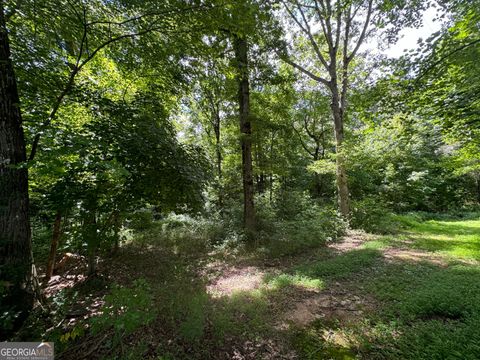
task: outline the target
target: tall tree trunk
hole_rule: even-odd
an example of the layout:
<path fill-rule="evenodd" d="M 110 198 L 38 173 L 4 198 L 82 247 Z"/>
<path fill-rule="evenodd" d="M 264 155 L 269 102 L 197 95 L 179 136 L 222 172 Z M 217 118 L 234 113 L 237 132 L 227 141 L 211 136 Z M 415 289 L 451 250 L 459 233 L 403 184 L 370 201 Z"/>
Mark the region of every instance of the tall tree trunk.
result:
<path fill-rule="evenodd" d="M 26 317 L 33 306 L 34 296 L 32 278 L 33 261 L 32 256 L 29 211 L 28 182 L 28 171 L 25 165 L 26 159 L 25 141 L 19 104 L 19 98 L 15 76 L 10 54 L 8 35 L 5 23 L 3 0 L 0 0 L 0 276 L 1 310 L 19 314 L 14 325 L 20 325 Z M 0 326 L 0 338 L 2 330 Z"/>
<path fill-rule="evenodd" d="M 98 247 L 98 243 L 97 224 L 95 210 L 92 210 L 92 208 L 88 207 L 86 217 L 84 222 L 88 256 L 88 266 L 87 275 L 92 276 L 96 275 L 96 256 Z"/>
<path fill-rule="evenodd" d="M 223 206 L 223 200 L 222 177 L 222 162 L 221 143 L 220 145 L 221 137 L 221 130 L 220 126 L 221 122 L 220 115 L 217 106 L 217 110 L 215 110 L 213 126 L 214 127 L 215 139 L 216 163 L 217 167 L 218 185 L 218 199 L 219 207 L 222 208 Z"/>
<path fill-rule="evenodd" d="M 344 132 L 344 110 L 340 104 L 340 99 L 338 89 L 336 85 L 336 77 L 332 76 L 332 85 L 331 89 L 332 95 L 332 102 L 331 106 L 333 115 L 335 135 L 336 153 L 336 174 L 337 196 L 339 211 L 344 219 L 348 219 L 350 210 L 349 193 L 343 148 Z"/>
<path fill-rule="evenodd" d="M 255 147 L 255 152 L 256 158 L 255 163 L 257 167 L 260 171 L 260 173 L 256 175 L 256 192 L 261 195 L 265 193 L 267 177 L 264 171 L 265 165 L 265 159 L 264 154 L 260 145 L 257 143 Z"/>
<path fill-rule="evenodd" d="M 322 177 L 319 173 L 314 173 L 313 176 L 313 183 L 312 196 L 318 199 L 321 198 L 322 192 Z M 313 161 L 315 162 L 319 160 L 320 158 L 320 144 L 318 139 L 314 139 L 316 145 L 315 149 L 313 153 Z"/>
<path fill-rule="evenodd" d="M 221 135 L 220 132 L 220 116 L 217 111 L 214 115 L 215 118 L 214 122 L 215 144 L 216 152 L 217 174 L 219 179 L 222 178 L 222 158 L 220 146 Z"/>
<path fill-rule="evenodd" d="M 61 235 L 61 226 L 62 216 L 60 211 L 57 211 L 54 223 L 53 230 L 51 245 L 47 265 L 45 280 L 48 281 L 52 277 L 54 268 L 56 255 L 60 237 Z"/>
<path fill-rule="evenodd" d="M 239 114 L 241 138 L 242 156 L 242 172 L 244 200 L 244 226 L 247 232 L 251 234 L 255 232 L 256 224 L 254 202 L 254 189 L 252 159 L 252 142 L 251 135 L 252 133 L 250 119 L 250 97 L 249 86 L 248 63 L 248 45 L 246 39 L 235 35 L 234 42 L 235 53 L 238 70 L 238 88 Z"/>
<path fill-rule="evenodd" d="M 270 159 L 269 172 L 270 170 L 269 177 L 269 200 L 270 204 L 272 204 L 273 196 L 273 181 L 274 183 L 273 176 L 273 169 L 274 147 L 274 143 L 276 132 L 276 130 L 273 130 L 271 134 L 270 145 Z"/>
<path fill-rule="evenodd" d="M 120 246 L 120 234 L 121 222 L 120 211 L 117 209 L 115 209 L 112 215 L 113 217 L 114 240 L 114 244 L 113 251 L 114 254 L 118 253 Z"/>

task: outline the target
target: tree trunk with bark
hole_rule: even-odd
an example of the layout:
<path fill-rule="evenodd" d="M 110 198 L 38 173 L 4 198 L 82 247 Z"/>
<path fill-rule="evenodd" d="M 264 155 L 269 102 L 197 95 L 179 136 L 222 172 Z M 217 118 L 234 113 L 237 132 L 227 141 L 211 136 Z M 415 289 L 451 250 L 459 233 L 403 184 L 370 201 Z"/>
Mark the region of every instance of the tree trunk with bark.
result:
<path fill-rule="evenodd" d="M 344 219 L 348 219 L 350 208 L 349 193 L 345 162 L 343 147 L 344 135 L 344 109 L 340 104 L 340 98 L 338 92 L 338 88 L 333 84 L 331 88 L 332 96 L 332 103 L 331 105 L 334 122 L 336 153 L 336 178 L 337 192 L 338 208 Z"/>
<path fill-rule="evenodd" d="M 96 257 L 98 246 L 99 241 L 97 232 L 98 226 L 97 228 L 96 211 L 92 207 L 88 206 L 84 221 L 85 232 L 84 236 L 87 244 L 88 259 L 87 257 L 88 265 L 87 274 L 90 278 L 90 276 L 95 276 L 97 271 L 96 266 Z"/>
<path fill-rule="evenodd" d="M 62 216 L 60 211 L 57 211 L 54 223 L 50 251 L 48 259 L 46 272 L 45 279 L 48 282 L 52 276 L 55 265 L 55 260 L 58 246 L 61 235 L 61 226 Z"/>
<path fill-rule="evenodd" d="M 122 219 L 121 221 L 120 211 L 117 209 L 113 211 L 112 217 L 114 233 L 114 240 L 113 253 L 116 254 L 118 253 L 120 246 L 120 234 Z"/>
<path fill-rule="evenodd" d="M 247 232 L 251 234 L 255 232 L 256 224 L 254 202 L 254 186 L 253 177 L 252 154 L 252 141 L 251 136 L 252 132 L 250 118 L 250 96 L 248 66 L 248 44 L 246 39 L 235 35 L 234 40 L 234 45 L 237 68 L 239 112 L 241 138 L 242 156 L 242 171 L 244 202 L 244 226 Z"/>
<path fill-rule="evenodd" d="M 223 199 L 222 176 L 222 164 L 221 141 L 221 120 L 219 110 L 219 106 L 217 106 L 213 113 L 214 118 L 212 122 L 213 127 L 215 136 L 215 144 L 216 162 L 218 181 L 218 200 L 219 208 L 223 208 Z"/>
<path fill-rule="evenodd" d="M 26 149 L 16 81 L 10 54 L 8 34 L 5 23 L 3 0 L 0 0 L 0 288 L 2 295 L 1 309 L 10 311 L 19 314 L 13 323 L 14 327 L 21 325 L 33 306 L 34 296 L 32 277 L 33 262 L 32 255 L 30 221 L 29 216 L 28 171 L 26 165 Z"/>

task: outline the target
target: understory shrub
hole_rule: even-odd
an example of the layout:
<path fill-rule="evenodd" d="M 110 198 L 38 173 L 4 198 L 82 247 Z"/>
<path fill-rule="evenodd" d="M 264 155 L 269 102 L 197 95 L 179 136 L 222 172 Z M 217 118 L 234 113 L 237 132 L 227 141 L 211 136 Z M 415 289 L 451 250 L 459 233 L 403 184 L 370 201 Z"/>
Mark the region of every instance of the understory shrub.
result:
<path fill-rule="evenodd" d="M 257 219 L 257 230 L 254 241 L 258 248 L 269 255 L 276 256 L 290 255 L 301 252 L 306 249 L 324 245 L 328 242 L 334 241 L 345 232 L 347 225 L 333 207 L 320 206 L 310 198 L 308 194 L 292 192 L 272 202 L 264 196 L 260 196 L 256 199 Z M 141 237 L 144 242 L 153 242 L 173 248 L 175 252 L 184 253 L 192 253 L 206 250 L 211 247 L 235 249 L 239 250 L 243 249 L 247 241 L 242 225 L 242 211 L 233 206 L 222 213 L 211 213 L 207 216 L 194 216 L 183 214 L 170 214 L 159 221 L 155 221 L 153 226 L 145 231 Z"/>
<path fill-rule="evenodd" d="M 398 229 L 399 225 L 393 213 L 381 199 L 377 197 L 368 197 L 363 199 L 352 201 L 350 221 L 350 226 L 355 229 L 361 229 L 367 232 L 385 234 L 394 232 Z"/>
<path fill-rule="evenodd" d="M 203 251 L 212 245 L 222 241 L 228 236 L 223 222 L 215 217 L 211 219 L 199 216 L 195 217 L 187 214 L 178 214 L 172 213 L 160 220 L 155 222 L 151 228 L 143 232 L 141 236 L 136 238 L 143 242 L 159 244 L 174 249 L 175 252 L 188 253 L 194 253 L 198 251 Z"/>
<path fill-rule="evenodd" d="M 129 218 L 129 227 L 135 230 L 143 230 L 147 229 L 152 226 L 153 222 L 153 213 L 152 209 L 148 208 L 144 208 L 136 211 L 131 214 Z"/>
<path fill-rule="evenodd" d="M 347 225 L 342 219 L 333 207 L 321 207 L 310 199 L 307 194 L 293 192 L 283 197 L 282 201 L 276 201 L 272 207 L 263 203 L 258 214 L 259 231 L 257 237 L 258 242 L 265 247 L 262 249 L 270 255 L 275 256 L 291 255 L 307 249 L 324 245 L 329 242 L 334 241 L 345 232 Z"/>

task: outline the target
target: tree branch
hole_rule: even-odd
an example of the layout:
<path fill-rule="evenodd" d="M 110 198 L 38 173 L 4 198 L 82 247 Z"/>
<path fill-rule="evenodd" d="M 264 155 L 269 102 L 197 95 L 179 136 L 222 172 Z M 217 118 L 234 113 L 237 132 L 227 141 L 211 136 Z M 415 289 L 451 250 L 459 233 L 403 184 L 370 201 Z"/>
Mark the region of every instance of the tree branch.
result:
<path fill-rule="evenodd" d="M 297 24 L 300 28 L 307 36 L 318 58 L 324 67 L 328 70 L 328 64 L 323 56 L 317 43 L 314 38 L 307 20 L 304 13 L 299 4 L 295 0 L 295 2 L 303 20 L 306 23 L 304 27 L 302 24 L 293 13 L 292 11 L 283 0 L 282 1 L 285 8 L 291 17 Z"/>
<path fill-rule="evenodd" d="M 310 151 L 306 144 L 304 142 L 300 133 L 296 128 L 294 124 L 292 124 L 292 127 L 294 131 L 298 136 L 301 144 L 304 149 L 309 155 L 313 157 L 314 155 L 314 153 Z"/>
<path fill-rule="evenodd" d="M 319 7 L 318 2 L 319 1 L 315 0 L 314 3 L 314 7 L 318 16 L 325 38 L 328 38 L 328 33 L 324 19 L 325 16 L 326 18 L 326 15 L 322 14 L 322 12 Z M 322 1 L 320 3 L 324 12 L 326 13 L 325 8 Z"/>
<path fill-rule="evenodd" d="M 473 45 L 480 43 L 480 38 L 479 38 L 461 46 L 458 48 L 451 51 L 445 55 L 440 57 L 440 59 L 439 59 L 430 65 L 424 70 L 423 70 L 417 78 L 416 81 L 417 82 L 424 77 L 427 73 L 440 64 L 449 57 Z"/>
<path fill-rule="evenodd" d="M 330 86 L 330 82 L 323 78 L 314 74 L 308 70 L 292 61 L 285 56 L 281 57 L 283 56 L 280 55 L 281 60 L 285 62 L 308 76 L 312 79 L 325 85 L 329 87 Z"/>
<path fill-rule="evenodd" d="M 347 64 L 351 62 L 351 61 L 354 57 L 362 44 L 365 38 L 370 21 L 371 16 L 373 11 L 373 0 L 369 0 L 368 6 L 367 15 L 363 28 L 357 43 L 354 49 L 351 54 L 347 57 Z"/>
<path fill-rule="evenodd" d="M 133 38 L 155 31 L 161 30 L 163 27 L 150 27 L 142 31 L 122 35 L 112 38 L 98 46 L 97 48 L 82 61 L 81 58 L 83 54 L 83 49 L 84 43 L 87 37 L 87 28 L 85 25 L 79 56 L 77 57 L 77 61 L 74 67 L 70 73 L 69 78 L 65 87 L 57 98 L 48 117 L 41 126 L 41 130 L 35 135 L 32 145 L 32 147 L 29 158 L 29 162 L 33 160 L 37 151 L 40 138 L 43 132 L 51 123 L 55 117 L 66 95 L 70 92 L 73 87 L 76 75 L 80 72 L 80 70 L 96 56 L 96 54 L 109 45 L 113 43 L 124 39 Z"/>

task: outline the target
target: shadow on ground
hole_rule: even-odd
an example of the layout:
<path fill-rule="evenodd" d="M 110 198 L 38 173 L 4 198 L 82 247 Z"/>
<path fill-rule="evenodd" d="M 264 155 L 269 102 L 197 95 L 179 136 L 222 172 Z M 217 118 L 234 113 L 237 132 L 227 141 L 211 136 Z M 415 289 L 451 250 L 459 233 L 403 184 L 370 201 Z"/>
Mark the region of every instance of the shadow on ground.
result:
<path fill-rule="evenodd" d="M 191 250 L 174 242 L 166 243 L 154 238 L 126 245 L 105 267 L 112 282 L 128 287 L 138 278 L 147 280 L 152 297 L 151 307 L 155 310 L 155 320 L 122 338 L 122 348 L 112 348 L 108 343 L 99 347 L 94 358 L 217 359 L 480 359 L 480 267 L 474 264 L 461 264 L 451 258 L 460 249 L 463 255 L 476 257 L 475 251 L 480 251 L 476 232 L 478 222 L 442 222 L 420 223 L 412 227 L 398 240 L 387 237 L 375 239 L 372 243 L 384 244 L 383 248 L 368 245 L 342 252 L 321 248 L 308 257 L 302 256 L 285 259 L 273 266 L 257 259 L 219 257 L 201 246 Z M 385 258 L 385 247 L 410 247 L 430 253 L 443 252 L 449 256 L 440 265 L 429 259 L 412 261 L 398 258 Z M 62 358 L 74 358 L 74 353 L 65 352 Z M 72 342 L 72 348 L 83 341 Z"/>

